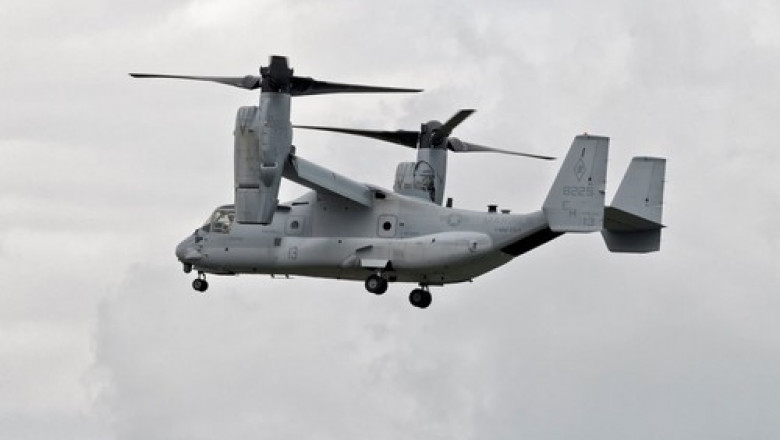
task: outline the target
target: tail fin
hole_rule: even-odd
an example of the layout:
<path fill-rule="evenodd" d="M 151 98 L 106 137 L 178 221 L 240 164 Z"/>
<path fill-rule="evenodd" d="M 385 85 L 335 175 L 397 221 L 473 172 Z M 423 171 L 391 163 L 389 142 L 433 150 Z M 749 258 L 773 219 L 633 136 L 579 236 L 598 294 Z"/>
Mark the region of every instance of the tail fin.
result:
<path fill-rule="evenodd" d="M 644 253 L 658 251 L 660 247 L 662 211 L 666 160 L 662 158 L 635 157 L 629 166 L 613 201 L 611 206 L 606 208 L 603 236 L 608 248 L 612 252 Z"/>
<path fill-rule="evenodd" d="M 604 218 L 604 198 L 609 138 L 585 134 L 575 138 L 543 206 L 543 211 L 552 232 L 593 232 L 602 230 Z"/>

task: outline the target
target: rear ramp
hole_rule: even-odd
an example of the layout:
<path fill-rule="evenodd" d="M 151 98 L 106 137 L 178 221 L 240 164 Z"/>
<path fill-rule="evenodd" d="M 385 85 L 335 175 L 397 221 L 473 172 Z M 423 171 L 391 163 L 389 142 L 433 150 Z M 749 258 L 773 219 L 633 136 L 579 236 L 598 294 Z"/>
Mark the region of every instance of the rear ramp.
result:
<path fill-rule="evenodd" d="M 666 162 L 665 158 L 635 157 L 629 166 L 611 205 L 605 209 L 604 227 L 602 235 L 610 252 L 631 253 L 646 253 L 660 250 L 661 230 L 664 226 L 662 225 L 663 199 Z"/>

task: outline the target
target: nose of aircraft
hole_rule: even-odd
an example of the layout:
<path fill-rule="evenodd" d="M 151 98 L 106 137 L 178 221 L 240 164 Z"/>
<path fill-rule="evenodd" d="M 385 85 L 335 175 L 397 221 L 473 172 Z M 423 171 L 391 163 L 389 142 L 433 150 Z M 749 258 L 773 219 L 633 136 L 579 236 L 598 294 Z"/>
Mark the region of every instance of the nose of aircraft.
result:
<path fill-rule="evenodd" d="M 200 252 L 200 246 L 196 246 L 196 235 L 191 235 L 177 245 L 175 253 L 177 258 L 184 263 L 192 263 L 196 262 L 202 258 L 202 254 Z"/>

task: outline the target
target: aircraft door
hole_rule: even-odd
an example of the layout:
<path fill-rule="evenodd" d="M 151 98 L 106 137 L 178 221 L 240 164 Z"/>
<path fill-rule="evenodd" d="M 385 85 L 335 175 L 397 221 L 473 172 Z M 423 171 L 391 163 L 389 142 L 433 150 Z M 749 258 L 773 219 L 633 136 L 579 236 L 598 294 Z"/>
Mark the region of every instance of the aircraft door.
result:
<path fill-rule="evenodd" d="M 384 238 L 392 238 L 396 236 L 397 228 L 397 217 L 393 215 L 380 215 L 378 219 L 377 232 L 377 236 Z"/>

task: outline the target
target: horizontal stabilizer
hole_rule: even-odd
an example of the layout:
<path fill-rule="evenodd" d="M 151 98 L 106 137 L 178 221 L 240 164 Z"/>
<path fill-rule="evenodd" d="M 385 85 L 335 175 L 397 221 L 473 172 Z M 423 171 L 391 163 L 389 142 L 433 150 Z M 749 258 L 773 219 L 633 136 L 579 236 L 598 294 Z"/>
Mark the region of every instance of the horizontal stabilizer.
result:
<path fill-rule="evenodd" d="M 621 231 L 625 232 L 636 231 L 641 231 L 659 229 L 664 226 L 659 223 L 629 212 L 611 206 L 607 206 L 605 210 L 604 228 L 611 231 Z"/>
<path fill-rule="evenodd" d="M 662 220 L 665 167 L 666 162 L 664 158 L 634 157 L 622 181 L 611 206 L 605 209 L 604 229 L 602 234 L 609 250 L 615 252 L 644 253 L 658 251 L 660 247 L 661 231 L 663 227 Z"/>
<path fill-rule="evenodd" d="M 593 232 L 602 230 L 604 217 L 604 198 L 609 138 L 600 136 L 580 135 L 575 138 L 543 206 L 543 211 L 552 232 Z"/>
<path fill-rule="evenodd" d="M 616 253 L 645 253 L 654 252 L 660 250 L 661 230 L 659 229 L 630 232 L 614 232 L 606 229 L 602 231 L 602 235 L 609 250 Z"/>

